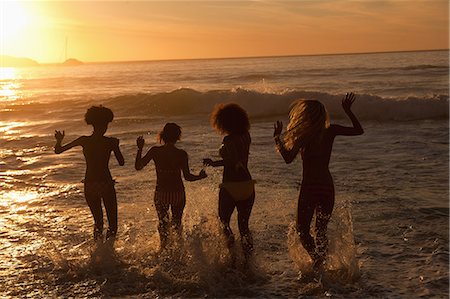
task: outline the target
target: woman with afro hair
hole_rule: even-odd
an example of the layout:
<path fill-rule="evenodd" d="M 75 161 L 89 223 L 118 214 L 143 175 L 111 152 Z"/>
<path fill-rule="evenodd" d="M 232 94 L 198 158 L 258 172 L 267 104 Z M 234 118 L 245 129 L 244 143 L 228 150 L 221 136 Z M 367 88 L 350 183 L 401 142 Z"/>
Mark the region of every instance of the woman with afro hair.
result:
<path fill-rule="evenodd" d="M 109 226 L 106 235 L 106 239 L 114 238 L 117 232 L 117 202 L 114 181 L 110 172 L 108 165 L 111 153 L 113 152 L 120 166 L 124 166 L 124 158 L 119 147 L 119 140 L 116 138 L 104 136 L 108 128 L 108 124 L 112 121 L 114 116 L 111 110 L 102 106 L 92 106 L 87 111 L 85 115 L 85 120 L 87 124 L 93 126 L 93 133 L 89 136 L 82 136 L 63 146 L 62 141 L 66 132 L 55 131 L 56 144 L 54 149 L 56 154 L 62 153 L 74 147 L 78 146 L 82 147 L 86 162 L 86 169 L 84 183 L 84 194 L 88 205 L 94 218 L 94 240 L 103 241 L 103 215 L 101 203 L 103 199 Z"/>
<path fill-rule="evenodd" d="M 215 161 L 208 158 L 202 160 L 206 166 L 223 167 L 223 179 L 220 185 L 218 210 L 219 208 L 219 216 L 227 242 L 228 247 L 231 248 L 234 243 L 234 236 L 230 226 L 230 219 L 235 207 L 237 210 L 238 216 L 238 225 L 241 238 L 241 242 L 246 258 L 250 255 L 253 250 L 253 241 L 249 226 L 249 220 L 255 198 L 254 182 L 248 168 L 248 161 L 251 138 L 249 133 L 250 125 L 247 113 L 243 108 L 234 103 L 220 104 L 215 107 L 210 118 L 212 126 L 221 134 L 225 135 L 223 139 L 219 153 L 222 159 Z"/>

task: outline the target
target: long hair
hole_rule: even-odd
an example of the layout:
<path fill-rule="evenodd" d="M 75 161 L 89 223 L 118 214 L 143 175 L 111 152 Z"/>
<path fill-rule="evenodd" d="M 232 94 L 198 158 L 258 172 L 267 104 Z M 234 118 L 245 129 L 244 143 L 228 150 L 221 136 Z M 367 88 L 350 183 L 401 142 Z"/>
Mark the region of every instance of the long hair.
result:
<path fill-rule="evenodd" d="M 284 140 L 287 147 L 291 149 L 296 144 L 300 142 L 302 144 L 301 148 L 303 149 L 316 142 L 321 140 L 325 131 L 325 129 L 329 127 L 329 119 L 328 114 L 323 104 L 316 100 L 297 100 L 291 105 L 291 109 L 289 115 L 290 121 L 287 127 L 287 131 L 284 135 Z"/>

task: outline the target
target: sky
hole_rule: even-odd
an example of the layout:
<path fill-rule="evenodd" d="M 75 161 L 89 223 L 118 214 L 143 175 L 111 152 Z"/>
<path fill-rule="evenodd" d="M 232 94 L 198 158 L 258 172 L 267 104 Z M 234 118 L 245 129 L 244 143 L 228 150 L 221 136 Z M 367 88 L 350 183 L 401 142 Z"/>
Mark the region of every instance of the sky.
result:
<path fill-rule="evenodd" d="M 449 49 L 449 2 L 445 0 L 371 0 L 349 1 L 345 0 L 249 1 L 96 1 L 14 1 L 0 0 L 0 23 L 1 41 L 0 54 L 34 59 L 40 63 L 62 62 L 67 58 L 75 58 L 85 62 L 235 57 L 321 54 L 444 49 Z"/>

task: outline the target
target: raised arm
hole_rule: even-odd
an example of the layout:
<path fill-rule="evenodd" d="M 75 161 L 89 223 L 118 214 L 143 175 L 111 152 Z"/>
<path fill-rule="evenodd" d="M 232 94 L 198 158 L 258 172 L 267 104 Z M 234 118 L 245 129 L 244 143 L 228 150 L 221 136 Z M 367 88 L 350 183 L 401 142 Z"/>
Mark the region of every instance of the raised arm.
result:
<path fill-rule="evenodd" d="M 202 179 L 207 177 L 206 172 L 202 169 L 198 175 L 195 175 L 191 173 L 189 167 L 188 156 L 186 152 L 184 151 L 182 151 L 182 156 L 183 154 L 182 161 L 182 167 L 183 175 L 186 181 L 194 181 Z"/>
<path fill-rule="evenodd" d="M 153 148 L 152 148 L 148 151 L 144 157 L 142 157 L 142 152 L 145 141 L 143 138 L 143 136 L 139 136 L 136 141 L 138 149 L 135 162 L 135 168 L 136 170 L 140 170 L 150 162 L 153 158 L 154 152 Z"/>
<path fill-rule="evenodd" d="M 56 145 L 55 143 L 54 152 L 57 154 L 59 154 L 72 148 L 76 146 L 77 146 L 81 145 L 83 137 L 80 137 L 69 143 L 63 146 L 62 143 L 62 141 L 65 136 L 65 131 L 57 131 L 56 129 L 55 133 Z"/>
<path fill-rule="evenodd" d="M 345 97 L 342 100 L 342 105 L 343 109 L 351 121 L 353 126 L 352 127 L 348 127 L 337 125 L 332 125 L 332 128 L 335 134 L 335 135 L 352 136 L 361 135 L 365 132 L 364 131 L 359 121 L 356 117 L 351 110 L 351 107 L 356 98 L 354 94 L 352 93 L 347 93 Z"/>
<path fill-rule="evenodd" d="M 277 121 L 274 125 L 274 135 L 273 133 L 275 143 L 278 151 L 280 153 L 284 160 L 286 164 L 291 164 L 297 155 L 301 147 L 301 144 L 299 143 L 294 144 L 293 148 L 289 150 L 285 148 L 284 143 L 281 141 L 280 136 L 282 131 L 283 125 L 282 121 Z"/>
<path fill-rule="evenodd" d="M 120 166 L 122 166 L 126 163 L 125 162 L 124 158 L 120 150 L 119 143 L 119 139 L 114 138 L 116 139 L 114 139 L 113 151 L 118 162 Z"/>

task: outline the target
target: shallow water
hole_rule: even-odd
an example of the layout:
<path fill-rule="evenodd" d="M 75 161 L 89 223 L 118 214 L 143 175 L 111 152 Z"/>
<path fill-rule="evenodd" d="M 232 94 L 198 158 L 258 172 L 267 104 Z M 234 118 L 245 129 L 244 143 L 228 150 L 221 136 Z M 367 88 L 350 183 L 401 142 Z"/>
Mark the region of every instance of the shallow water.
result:
<path fill-rule="evenodd" d="M 327 57 L 330 68 L 320 67 L 323 60 L 312 58 L 291 59 L 283 58 L 138 64 L 90 65 L 85 68 L 20 70 L 27 79 L 1 81 L 3 87 L 17 84 L 14 95 L 3 95 L 0 106 L 0 227 L 0 297 L 273 297 L 364 298 L 368 297 L 423 298 L 448 298 L 448 216 L 448 72 L 438 65 L 449 62 L 440 53 L 426 52 L 400 56 Z M 209 177 L 199 182 L 186 182 L 187 204 L 183 220 L 183 237 L 165 252 L 158 252 L 157 218 L 152 199 L 155 182 L 154 167 L 151 163 L 141 172 L 134 171 L 135 138 L 143 133 L 148 147 L 156 143 L 156 134 L 166 121 L 175 121 L 183 127 L 182 139 L 178 146 L 188 151 L 192 172 L 200 172 L 202 157 L 217 157 L 221 138 L 210 127 L 207 114 L 214 103 L 225 99 L 236 101 L 248 109 L 252 120 L 250 168 L 256 183 L 256 200 L 250 221 L 255 241 L 255 253 L 249 263 L 245 263 L 238 241 L 232 254 L 228 253 L 220 233 L 217 216 L 218 185 L 221 180 L 220 169 L 206 168 Z M 310 260 L 293 229 L 301 171 L 300 160 L 287 166 L 275 151 L 272 138 L 273 122 L 280 118 L 287 124 L 287 110 L 294 97 L 319 98 L 328 106 L 333 122 L 350 124 L 340 113 L 340 90 L 351 86 L 356 76 L 361 80 L 358 87 L 362 93 L 354 105 L 366 132 L 361 136 L 336 139 L 330 167 L 336 186 L 336 205 L 329 227 L 330 251 L 324 273 L 312 273 Z M 115 244 L 95 244 L 92 240 L 92 218 L 84 200 L 81 181 L 85 166 L 81 150 L 77 148 L 60 155 L 53 154 L 54 130 L 66 130 L 66 141 L 92 131 L 82 120 L 85 109 L 100 98 L 102 103 L 113 108 L 116 116 L 107 134 L 119 138 L 127 165 L 120 168 L 112 158 L 109 166 L 115 178 L 119 204 L 119 233 Z M 358 67 L 358 73 L 347 76 L 338 75 L 345 68 Z M 141 80 L 150 68 L 154 68 L 155 82 Z M 198 68 L 189 79 L 183 71 L 186 66 Z M 418 83 L 403 91 L 404 81 L 412 78 Z M 389 84 L 392 88 L 380 93 L 370 89 Z M 232 217 L 232 227 L 238 238 L 236 219 Z M 191 89 L 172 89 L 187 86 L 182 82 L 191 82 Z M 291 78 L 282 69 L 295 71 Z M 303 74 L 305 80 L 295 81 L 298 74 Z M 377 74 L 389 71 L 389 79 Z M 308 78 L 304 69 L 315 70 Z M 424 88 L 431 77 L 435 83 Z M 305 85 L 314 91 L 304 91 Z"/>
<path fill-rule="evenodd" d="M 134 139 L 132 134 L 120 136 L 128 164 L 123 168 L 113 165 L 112 170 L 118 180 L 117 189 L 119 201 L 119 236 L 113 247 L 95 245 L 91 240 L 92 220 L 83 198 L 81 183 L 77 183 L 83 174 L 83 161 L 80 152 L 57 156 L 51 153 L 51 136 L 46 137 L 49 145 L 33 149 L 41 152 L 40 159 L 29 162 L 27 151 L 15 151 L 15 158 L 21 161 L 21 170 L 9 173 L 10 178 L 4 186 L 0 205 L 2 246 L 0 258 L 1 284 L 5 285 L 1 296 L 121 296 L 230 297 L 315 296 L 320 297 L 357 298 L 369 296 L 392 297 L 446 297 L 448 282 L 448 243 L 447 162 L 442 160 L 447 150 L 448 132 L 444 121 L 423 121 L 418 129 L 417 123 L 396 124 L 405 133 L 393 142 L 394 132 L 386 129 L 384 124 L 365 123 L 366 134 L 360 137 L 337 139 L 331 165 L 337 189 L 336 207 L 329 227 L 330 251 L 327 267 L 322 277 L 312 275 L 310 260 L 293 229 L 298 185 L 301 169 L 300 162 L 285 166 L 275 152 L 269 135 L 271 122 L 260 121 L 253 124 L 253 142 L 250 166 L 256 180 L 257 198 L 250 223 L 255 239 L 255 254 L 249 266 L 245 268 L 241 251 L 236 245 L 237 261 L 233 264 L 221 237 L 216 212 L 220 170 L 208 169 L 209 177 L 203 181 L 186 184 L 188 201 L 184 218 L 184 242 L 174 246 L 173 251 L 158 254 L 157 218 L 151 196 L 154 185 L 154 170 L 152 165 L 139 173 L 132 170 Z M 179 145 L 190 153 L 191 168 L 198 172 L 202 156 L 215 155 L 214 146 L 220 145 L 220 139 L 210 128 L 190 126 L 191 120 L 179 119 L 187 136 Z M 26 171 L 30 164 L 44 169 L 30 173 Z M 237 234 L 236 221 L 233 217 L 233 228 Z M 429 139 L 421 147 L 424 135 Z"/>

